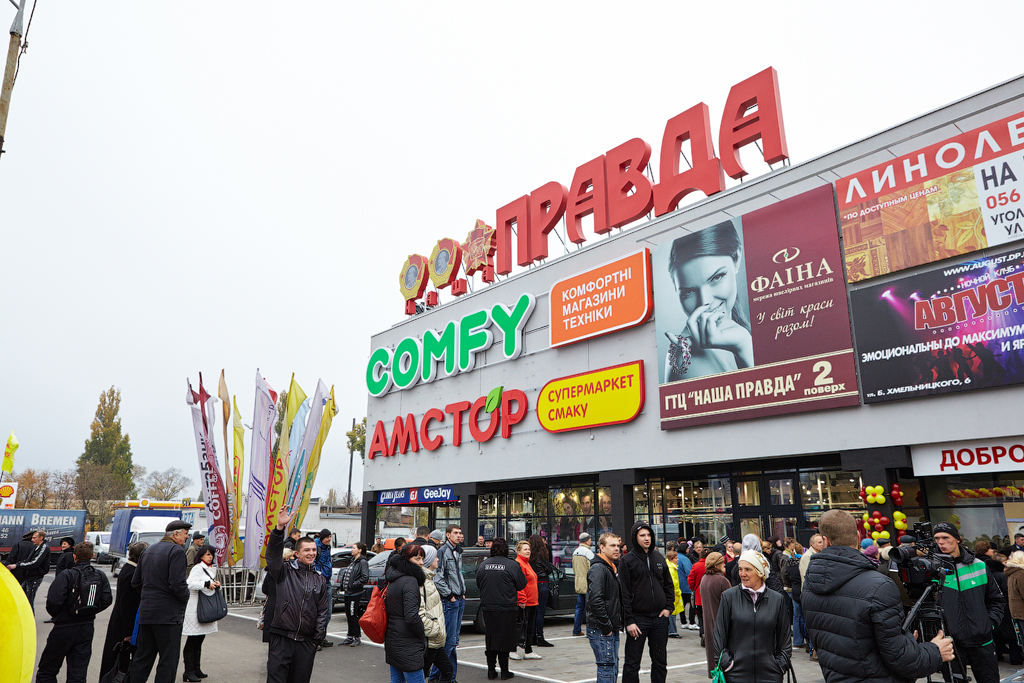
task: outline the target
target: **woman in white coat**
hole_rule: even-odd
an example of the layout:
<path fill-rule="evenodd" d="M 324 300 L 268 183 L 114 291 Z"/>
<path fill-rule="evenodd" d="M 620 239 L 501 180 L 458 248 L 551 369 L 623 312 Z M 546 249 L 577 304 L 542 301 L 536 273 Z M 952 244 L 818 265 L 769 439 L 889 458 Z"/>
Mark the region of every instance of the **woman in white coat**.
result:
<path fill-rule="evenodd" d="M 207 595 L 212 595 L 221 584 L 216 579 L 216 570 L 212 567 L 216 551 L 209 545 L 203 545 L 197 553 L 197 561 L 188 576 L 187 583 L 190 593 L 184 616 L 182 635 L 188 637 L 183 650 L 184 668 L 183 682 L 199 683 L 208 676 L 201 669 L 201 651 L 203 641 L 206 635 L 217 631 L 217 622 L 203 623 L 198 622 L 197 611 L 200 591 Z"/>
<path fill-rule="evenodd" d="M 453 678 L 454 669 L 451 661 L 444 649 L 446 633 L 444 614 L 440 596 L 433 581 L 437 564 L 437 550 L 432 546 L 426 543 L 423 547 L 425 552 L 423 567 L 426 578 L 423 588 L 423 598 L 420 603 L 419 612 L 427 639 L 427 647 L 425 651 L 424 676 L 429 679 L 432 666 L 436 667 L 438 683 L 450 683 Z"/>

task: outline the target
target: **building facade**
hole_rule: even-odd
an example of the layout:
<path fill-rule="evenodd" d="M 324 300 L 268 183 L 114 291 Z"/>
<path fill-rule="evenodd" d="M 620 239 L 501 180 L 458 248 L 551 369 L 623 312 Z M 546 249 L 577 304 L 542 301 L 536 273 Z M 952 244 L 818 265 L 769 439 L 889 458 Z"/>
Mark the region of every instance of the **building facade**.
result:
<path fill-rule="evenodd" d="M 741 538 L 746 532 L 808 539 L 825 509 L 841 508 L 867 520 L 864 533 L 897 537 L 920 520 L 956 522 L 966 539 L 1008 543 L 1016 525 L 1024 525 L 1024 450 L 1019 407 L 1024 399 L 1024 256 L 1024 214 L 1016 178 L 1024 182 L 1024 78 L 1017 78 L 799 165 L 787 165 L 686 207 L 635 223 L 406 319 L 373 337 L 368 365 L 368 457 L 364 463 L 363 539 L 403 534 L 421 524 L 436 528 L 459 522 L 472 546 L 478 536 L 520 539 L 537 532 L 548 539 L 555 558 L 568 558 L 581 532 L 626 531 L 637 519 L 652 523 L 661 545 L 678 537 Z M 563 249 L 552 231 L 552 252 Z"/>

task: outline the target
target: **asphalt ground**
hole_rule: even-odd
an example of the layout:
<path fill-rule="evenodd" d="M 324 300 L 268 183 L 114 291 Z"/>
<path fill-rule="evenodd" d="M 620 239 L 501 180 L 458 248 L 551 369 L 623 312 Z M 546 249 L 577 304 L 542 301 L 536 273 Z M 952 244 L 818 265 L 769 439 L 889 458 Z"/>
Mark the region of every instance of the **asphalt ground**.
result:
<path fill-rule="evenodd" d="M 226 618 L 218 623 L 219 631 L 204 639 L 202 665 L 208 675 L 207 683 L 226 681 L 252 682 L 265 680 L 266 672 L 267 646 L 261 640 L 262 632 L 255 628 L 260 607 L 233 607 Z M 586 637 L 573 637 L 571 619 L 551 618 L 545 624 L 545 637 L 555 647 L 535 649 L 544 659 L 509 662 L 517 678 L 547 683 L 589 683 L 597 679 L 593 653 Z M 359 648 L 336 646 L 317 653 L 312 679 L 313 683 L 337 683 L 340 679 L 385 683 L 390 680 L 390 670 L 384 660 L 383 647 L 365 639 Z M 668 682 L 708 681 L 704 652 L 697 631 L 680 630 L 681 638 L 668 640 Z M 460 635 L 458 682 L 463 683 L 483 683 L 487 682 L 483 637 L 467 624 Z M 45 623 L 45 594 L 53 578 L 52 573 L 43 582 L 36 597 L 37 663 L 52 626 Z M 818 665 L 800 649 L 793 654 L 794 670 L 799 683 L 823 683 L 824 679 Z M 102 642 L 106 632 L 109 609 L 97 616 L 93 652 L 88 675 L 88 681 L 98 681 Z M 327 633 L 335 643 L 340 643 L 348 631 L 344 612 L 334 612 Z M 1001 662 L 1000 673 L 1004 678 L 1013 676 L 1019 668 Z M 650 662 L 645 654 L 641 672 L 641 681 L 646 681 Z M 620 644 L 620 676 L 623 653 Z M 179 661 L 178 677 L 184 672 Z M 62 671 L 58 679 L 63 680 L 67 672 Z"/>

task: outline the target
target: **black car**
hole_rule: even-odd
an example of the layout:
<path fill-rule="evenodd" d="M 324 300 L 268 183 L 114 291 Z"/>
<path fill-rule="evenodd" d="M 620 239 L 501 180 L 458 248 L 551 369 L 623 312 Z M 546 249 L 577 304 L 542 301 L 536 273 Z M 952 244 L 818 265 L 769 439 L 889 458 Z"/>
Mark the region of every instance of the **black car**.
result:
<path fill-rule="evenodd" d="M 484 632 L 484 626 L 479 607 L 479 592 L 476 585 L 476 572 L 481 562 L 490 556 L 490 550 L 486 548 L 472 547 L 464 549 L 462 557 L 464 578 L 466 586 L 466 605 L 463 619 L 464 623 L 471 622 L 480 634 Z M 548 608 L 545 616 L 565 616 L 574 614 L 576 602 L 575 584 L 571 564 L 557 568 L 552 583 L 557 583 L 558 589 L 557 609 Z M 367 603 L 375 586 L 382 580 L 387 558 L 393 551 L 389 550 L 381 553 L 369 562 L 370 580 L 364 590 L 363 604 Z M 510 550 L 509 557 L 515 559 L 516 553 Z"/>

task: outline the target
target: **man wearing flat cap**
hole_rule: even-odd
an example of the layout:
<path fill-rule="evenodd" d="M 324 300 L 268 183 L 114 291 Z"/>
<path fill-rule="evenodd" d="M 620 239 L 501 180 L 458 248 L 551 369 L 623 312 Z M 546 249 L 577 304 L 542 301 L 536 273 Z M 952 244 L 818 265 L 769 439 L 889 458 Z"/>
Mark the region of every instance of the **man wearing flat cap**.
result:
<path fill-rule="evenodd" d="M 176 519 L 167 525 L 164 537 L 145 551 L 140 558 L 132 580 L 132 587 L 141 592 L 137 646 L 131 669 L 131 683 L 146 683 L 158 654 L 159 662 L 156 667 L 155 683 L 174 683 L 181 652 L 181 642 L 184 614 L 189 595 L 186 579 L 186 554 L 182 547 L 188 541 L 191 524 Z"/>

